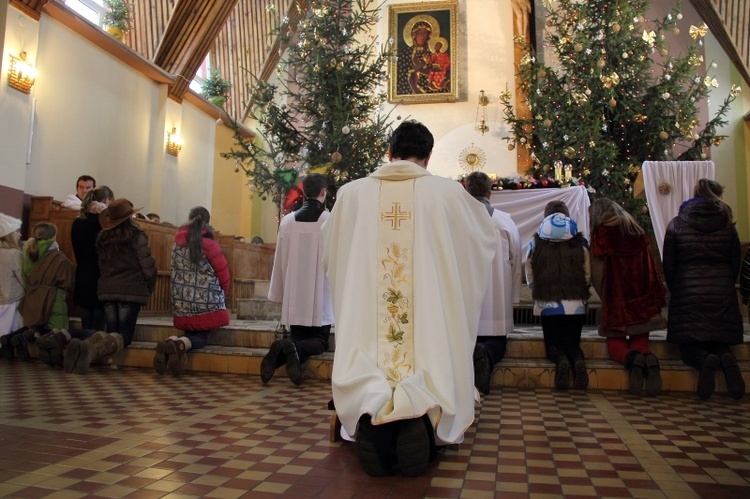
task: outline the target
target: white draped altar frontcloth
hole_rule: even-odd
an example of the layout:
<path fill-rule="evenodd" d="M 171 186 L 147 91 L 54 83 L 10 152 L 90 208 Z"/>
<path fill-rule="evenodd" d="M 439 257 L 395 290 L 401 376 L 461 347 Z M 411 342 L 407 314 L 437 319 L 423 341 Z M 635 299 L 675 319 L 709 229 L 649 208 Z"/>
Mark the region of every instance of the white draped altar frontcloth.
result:
<path fill-rule="evenodd" d="M 570 187 L 491 191 L 490 203 L 493 207 L 509 214 L 517 226 L 520 234 L 524 249 L 532 239 L 544 217 L 545 206 L 552 200 L 561 200 L 567 205 L 572 219 L 576 221 L 579 230 L 588 240 L 589 226 L 589 218 L 588 209 L 590 205 L 589 194 L 584 186 L 574 186 Z"/>
<path fill-rule="evenodd" d="M 642 166 L 642 172 L 645 191 L 656 240 L 658 245 L 660 256 L 663 256 L 663 242 L 668 224 L 678 214 L 679 208 L 684 201 L 692 197 L 694 188 L 699 179 L 704 178 L 713 180 L 715 168 L 713 161 L 645 161 Z M 662 184 L 669 185 L 669 193 L 661 194 L 658 187 Z"/>

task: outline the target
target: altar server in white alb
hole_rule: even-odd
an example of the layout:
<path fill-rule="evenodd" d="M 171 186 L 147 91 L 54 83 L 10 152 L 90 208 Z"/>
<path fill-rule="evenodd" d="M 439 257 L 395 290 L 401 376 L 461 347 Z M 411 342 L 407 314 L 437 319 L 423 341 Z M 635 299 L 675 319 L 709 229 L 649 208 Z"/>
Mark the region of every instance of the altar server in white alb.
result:
<path fill-rule="evenodd" d="M 505 354 L 507 346 L 507 334 L 514 331 L 513 304 L 519 302 L 520 298 L 522 258 L 522 244 L 518 228 L 509 214 L 495 208 L 490 203 L 490 198 L 492 182 L 486 173 L 477 171 L 471 173 L 465 178 L 464 185 L 468 193 L 484 205 L 494 224 L 497 238 L 497 252 L 493 261 L 490 280 L 484 300 L 478 328 L 478 337 L 473 356 L 475 376 L 475 387 L 486 396 L 490 392 L 491 378 L 494 365 L 501 361 Z"/>
<path fill-rule="evenodd" d="M 323 245 L 321 227 L 330 214 L 324 204 L 327 193 L 325 176 L 318 174 L 308 174 L 303 180 L 304 203 L 300 209 L 285 216 L 279 226 L 275 256 L 268 296 L 269 300 L 282 303 L 281 323 L 289 326 L 291 338 L 276 339 L 261 363 L 261 378 L 264 384 L 271 379 L 276 369 L 286 364 L 286 373 L 296 386 L 302 383 L 302 366 L 310 357 L 327 351 L 330 332 L 334 319 L 332 302 L 328 284 L 322 264 Z"/>
<path fill-rule="evenodd" d="M 368 176 L 340 187 L 330 218 L 324 225 L 324 262 L 333 294 L 336 317 L 336 343 L 332 387 L 335 410 L 347 435 L 356 439 L 358 457 L 366 473 L 376 476 L 388 473 L 396 466 L 406 476 L 423 474 L 438 445 L 461 442 L 465 431 L 472 424 L 478 393 L 474 387 L 472 357 L 479 317 L 496 245 L 495 229 L 483 206 L 475 201 L 457 181 L 432 175 L 426 170 L 435 139 L 422 123 L 410 120 L 403 122 L 390 137 L 389 162 Z"/>

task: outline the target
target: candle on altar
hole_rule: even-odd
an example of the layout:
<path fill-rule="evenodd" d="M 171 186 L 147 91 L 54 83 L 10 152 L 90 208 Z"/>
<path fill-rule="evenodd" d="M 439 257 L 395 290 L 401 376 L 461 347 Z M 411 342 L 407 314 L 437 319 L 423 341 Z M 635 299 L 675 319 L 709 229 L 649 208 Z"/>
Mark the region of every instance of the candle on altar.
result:
<path fill-rule="evenodd" d="M 572 165 L 567 163 L 564 167 L 564 178 L 565 182 L 571 182 L 572 178 Z"/>
<path fill-rule="evenodd" d="M 554 167 L 554 177 L 556 181 L 561 181 L 562 179 L 562 165 L 563 167 L 562 161 L 558 160 L 557 160 L 553 163 Z"/>

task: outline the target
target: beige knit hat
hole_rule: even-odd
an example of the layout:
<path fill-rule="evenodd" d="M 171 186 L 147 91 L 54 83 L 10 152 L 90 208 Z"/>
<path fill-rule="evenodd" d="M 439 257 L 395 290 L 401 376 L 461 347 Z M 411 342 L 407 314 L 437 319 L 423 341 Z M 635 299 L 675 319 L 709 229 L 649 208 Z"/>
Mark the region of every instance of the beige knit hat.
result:
<path fill-rule="evenodd" d="M 10 216 L 0 212 L 0 237 L 3 237 L 16 231 L 21 229 L 22 225 L 22 221 L 19 219 Z"/>

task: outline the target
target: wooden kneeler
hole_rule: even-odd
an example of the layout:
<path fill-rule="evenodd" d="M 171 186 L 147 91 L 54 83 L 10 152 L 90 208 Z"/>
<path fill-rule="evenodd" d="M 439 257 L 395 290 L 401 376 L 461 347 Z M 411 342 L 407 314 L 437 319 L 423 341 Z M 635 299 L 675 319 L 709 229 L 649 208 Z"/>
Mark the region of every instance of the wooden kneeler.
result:
<path fill-rule="evenodd" d="M 330 421 L 329 438 L 330 443 L 335 443 L 343 440 L 341 436 L 341 422 L 336 414 L 333 400 L 328 401 L 328 409 L 334 411 L 331 415 Z"/>

